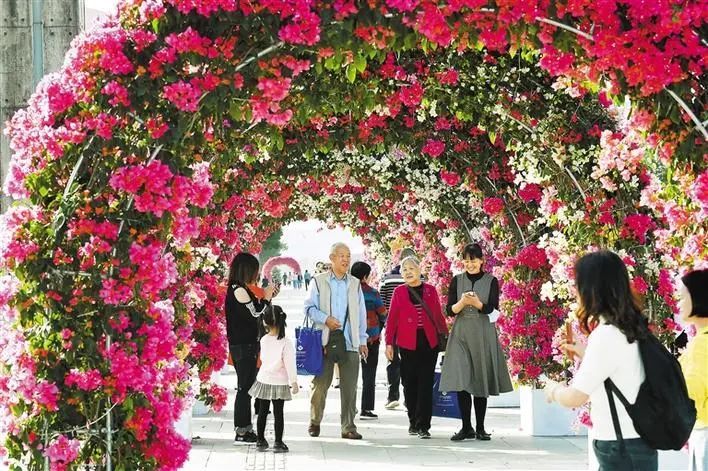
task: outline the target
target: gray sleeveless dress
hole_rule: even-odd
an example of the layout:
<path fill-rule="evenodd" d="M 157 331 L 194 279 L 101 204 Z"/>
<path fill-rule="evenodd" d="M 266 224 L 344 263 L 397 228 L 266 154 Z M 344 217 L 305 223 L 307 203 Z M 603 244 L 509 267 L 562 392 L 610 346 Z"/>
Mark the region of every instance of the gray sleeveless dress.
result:
<path fill-rule="evenodd" d="M 490 322 L 488 314 L 483 314 L 474 307 L 468 306 L 457 315 L 447 344 L 439 389 L 444 392 L 457 391 L 466 391 L 477 397 L 497 396 L 501 393 L 510 392 L 513 388 L 504 355 L 500 346 L 495 324 Z M 473 285 L 464 272 L 457 276 L 457 299 L 459 300 L 464 292 L 473 290 L 483 303 L 487 303 L 493 278 L 490 274 L 485 274 Z"/>

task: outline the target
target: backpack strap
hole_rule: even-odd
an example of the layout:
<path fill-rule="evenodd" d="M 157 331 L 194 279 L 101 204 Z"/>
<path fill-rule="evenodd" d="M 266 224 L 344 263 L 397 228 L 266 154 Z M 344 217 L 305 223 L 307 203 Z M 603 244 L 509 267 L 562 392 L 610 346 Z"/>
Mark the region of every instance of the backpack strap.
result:
<path fill-rule="evenodd" d="M 613 395 L 613 392 L 617 394 L 626 409 L 629 404 L 626 399 L 612 381 L 608 377 L 604 382 L 604 386 L 607 396 L 612 418 L 613 425 L 617 438 L 620 443 L 620 450 L 623 455 L 625 452 L 625 445 L 620 425 L 617 411 Z"/>

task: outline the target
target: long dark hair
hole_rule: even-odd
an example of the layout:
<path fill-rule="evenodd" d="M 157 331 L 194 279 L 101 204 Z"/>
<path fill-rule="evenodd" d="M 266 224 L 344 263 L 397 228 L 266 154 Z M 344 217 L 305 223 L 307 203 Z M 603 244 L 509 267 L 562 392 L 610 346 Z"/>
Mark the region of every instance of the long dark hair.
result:
<path fill-rule="evenodd" d="M 688 273 L 681 278 L 682 283 L 685 285 L 690 294 L 692 306 L 692 312 L 688 315 L 691 317 L 708 317 L 708 269 L 704 269 L 702 270 L 698 270 Z"/>
<path fill-rule="evenodd" d="M 237 285 L 245 288 L 247 284 L 257 281 L 258 274 L 260 265 L 258 259 L 252 254 L 245 252 L 241 252 L 234 257 L 230 265 L 228 281 L 229 286 Z"/>
<path fill-rule="evenodd" d="M 610 251 L 599 251 L 584 255 L 575 263 L 575 281 L 580 303 L 578 314 L 581 327 L 587 334 L 599 323 L 601 315 L 609 324 L 616 326 L 623 332 L 630 343 L 645 337 L 648 332 L 648 321 L 642 314 L 641 304 L 638 295 L 631 289 L 628 273 L 625 265 L 618 255 Z"/>
<path fill-rule="evenodd" d="M 266 331 L 269 331 L 269 328 L 275 327 L 278 328 L 278 339 L 281 339 L 285 337 L 286 319 L 286 315 L 280 306 L 271 304 L 264 314 L 263 317 L 263 321 L 266 327 Z"/>

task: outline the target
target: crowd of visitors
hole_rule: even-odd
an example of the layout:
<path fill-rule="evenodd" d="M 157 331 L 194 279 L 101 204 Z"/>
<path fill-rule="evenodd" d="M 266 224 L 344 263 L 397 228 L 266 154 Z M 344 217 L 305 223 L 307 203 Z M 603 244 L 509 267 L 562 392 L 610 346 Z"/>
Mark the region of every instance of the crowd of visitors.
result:
<path fill-rule="evenodd" d="M 312 275 L 308 270 L 289 281 L 303 283 L 308 292 L 303 311 L 322 332 L 323 370 L 312 379 L 308 435 L 319 438 L 326 397 L 337 368 L 341 398 L 341 438 L 355 440 L 363 438 L 356 427 L 358 377 L 361 367 L 362 389 L 359 417 L 363 420 L 375 420 L 375 382 L 382 340 L 387 364 L 388 393 L 385 408 L 399 408 L 401 384 L 409 421 L 408 434 L 430 439 L 434 378 L 440 352 L 444 352 L 439 391 L 456 393 L 462 421 L 460 430 L 449 438 L 453 441 L 492 439 L 484 424 L 488 398 L 514 390 L 495 324 L 499 308 L 500 282 L 485 269 L 485 256 L 480 244 L 469 244 L 459 253 L 465 271 L 450 278 L 446 306 L 441 306 L 438 290 L 421 274 L 421 263 L 412 249 L 405 249 L 397 255 L 398 263 L 382 277 L 379 291 L 372 286 L 372 266 L 360 261 L 351 265 L 351 252 L 344 243 L 332 245 L 328 264 L 319 263 Z M 611 251 L 595 251 L 579 258 L 575 266 L 579 326 L 588 336 L 585 346 L 569 338 L 561 349 L 570 357 L 579 360 L 579 366 L 570 384 L 557 383 L 545 377 L 547 400 L 569 408 L 591 403 L 593 449 L 602 470 L 658 470 L 657 449 L 688 442 L 691 471 L 708 470 L 708 270 L 689 271 L 679 280 L 678 294 L 681 322 L 695 327 L 696 334 L 680 356 L 680 365 L 652 334 L 640 300 L 631 287 L 627 269 L 621 258 Z M 260 452 L 270 448 L 263 433 L 272 402 L 275 425 L 274 452 L 288 452 L 283 439 L 283 404 L 298 390 L 293 343 L 285 337 L 285 313 L 270 301 L 278 294 L 279 284 L 258 287 L 259 262 L 252 254 L 240 253 L 231 262 L 225 305 L 229 348 L 239 380 L 234 411 L 235 443 L 254 443 Z M 252 427 L 251 398 L 255 398 L 256 434 Z M 666 400 L 667 391 L 674 395 L 671 401 Z"/>

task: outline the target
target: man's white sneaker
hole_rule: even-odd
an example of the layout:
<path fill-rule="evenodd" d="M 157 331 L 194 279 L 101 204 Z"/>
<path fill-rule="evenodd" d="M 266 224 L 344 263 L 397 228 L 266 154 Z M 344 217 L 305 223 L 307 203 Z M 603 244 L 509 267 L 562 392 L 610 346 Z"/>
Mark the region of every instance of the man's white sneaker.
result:
<path fill-rule="evenodd" d="M 385 406 L 386 409 L 391 410 L 396 409 L 399 405 L 399 401 L 394 400 L 387 403 Z"/>

